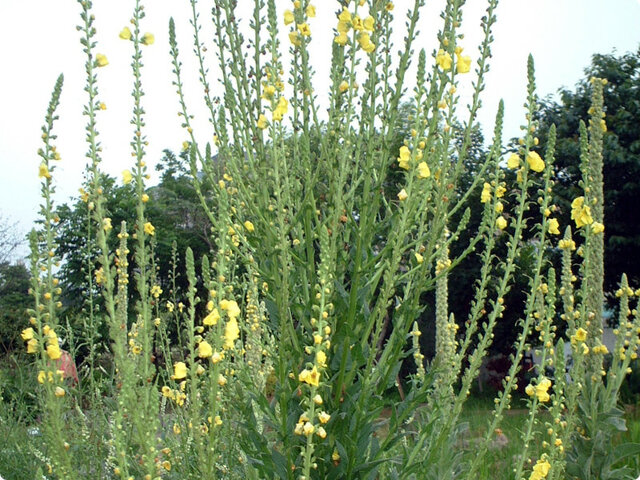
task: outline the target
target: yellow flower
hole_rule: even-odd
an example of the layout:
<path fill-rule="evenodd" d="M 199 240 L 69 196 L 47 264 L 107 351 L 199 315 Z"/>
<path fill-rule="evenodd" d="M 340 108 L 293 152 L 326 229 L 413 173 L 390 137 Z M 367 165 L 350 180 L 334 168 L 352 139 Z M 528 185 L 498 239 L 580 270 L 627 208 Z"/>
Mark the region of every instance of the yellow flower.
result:
<path fill-rule="evenodd" d="M 370 53 L 374 51 L 375 49 L 375 44 L 372 43 L 369 34 L 362 32 L 358 37 L 358 41 L 360 46 L 365 52 Z"/>
<path fill-rule="evenodd" d="M 575 339 L 578 341 L 582 342 L 586 341 L 587 335 L 587 331 L 581 327 L 581 328 L 578 329 L 575 334 Z"/>
<path fill-rule="evenodd" d="M 393 2 L 388 2 L 385 6 L 385 10 L 389 12 L 393 11 L 394 7 L 394 6 Z"/>
<path fill-rule="evenodd" d="M 112 229 L 111 218 L 107 217 L 103 219 L 103 228 L 105 232 L 109 232 Z"/>
<path fill-rule="evenodd" d="M 535 394 L 539 402 L 546 402 L 550 400 L 550 395 L 549 397 L 548 390 L 552 384 L 550 380 L 545 377 L 543 377 L 541 381 L 535 386 Z"/>
<path fill-rule="evenodd" d="M 307 37 L 311 35 L 311 33 L 309 25 L 306 23 L 301 23 L 303 24 L 298 24 L 297 27 L 299 31 L 302 36 L 307 36 Z"/>
<path fill-rule="evenodd" d="M 338 33 L 344 33 L 344 34 L 348 33 L 351 27 L 350 23 L 345 21 L 340 20 L 337 25 L 337 29 Z"/>
<path fill-rule="evenodd" d="M 59 359 L 61 356 L 61 351 L 57 343 L 58 342 L 50 344 L 49 344 L 46 349 L 48 355 L 50 359 L 55 360 Z"/>
<path fill-rule="evenodd" d="M 362 19 L 357 15 L 355 15 L 352 20 L 352 25 L 354 30 L 356 31 L 360 31 L 364 30 L 364 27 Z"/>
<path fill-rule="evenodd" d="M 268 99 L 272 99 L 276 92 L 276 87 L 273 85 L 265 85 L 264 88 L 263 93 L 260 98 Z"/>
<path fill-rule="evenodd" d="M 37 378 L 38 383 L 43 384 L 44 384 L 46 377 L 46 376 L 45 372 L 41 370 L 42 371 L 39 371 Z"/>
<path fill-rule="evenodd" d="M 346 23 L 350 23 L 352 21 L 352 17 L 350 12 L 348 11 L 346 7 L 343 7 L 343 11 L 338 15 L 339 20 Z"/>
<path fill-rule="evenodd" d="M 203 320 L 203 324 L 207 326 L 213 326 L 217 324 L 220 318 L 220 314 L 216 308 L 214 308 Z"/>
<path fill-rule="evenodd" d="M 450 70 L 452 63 L 452 59 L 449 53 L 440 48 L 436 56 L 436 62 L 439 67 L 444 71 Z"/>
<path fill-rule="evenodd" d="M 319 350 L 316 354 L 316 363 L 318 367 L 322 368 L 326 368 L 327 364 L 326 363 L 327 358 L 325 352 L 321 350 Z"/>
<path fill-rule="evenodd" d="M 155 234 L 155 227 L 150 223 L 152 222 L 146 222 L 144 225 L 144 231 L 147 235 L 154 236 Z"/>
<path fill-rule="evenodd" d="M 471 61 L 471 57 L 469 56 L 462 56 L 458 54 L 456 56 L 457 59 L 456 64 L 456 69 L 457 73 L 462 74 L 467 73 L 470 71 Z"/>
<path fill-rule="evenodd" d="M 372 16 L 368 16 L 368 17 L 364 19 L 363 24 L 364 29 L 370 32 L 374 31 L 375 24 L 375 20 Z"/>
<path fill-rule="evenodd" d="M 123 183 L 125 184 L 130 184 L 133 178 L 132 173 L 127 169 L 128 170 L 123 170 L 122 173 Z"/>
<path fill-rule="evenodd" d="M 315 430 L 315 427 L 310 422 L 306 422 L 303 427 L 303 433 L 308 436 L 313 434 Z"/>
<path fill-rule="evenodd" d="M 25 342 L 34 338 L 34 332 L 33 328 L 29 327 L 28 327 L 21 332 L 21 337 Z"/>
<path fill-rule="evenodd" d="M 27 353 L 30 354 L 36 353 L 38 352 L 37 345 L 38 345 L 37 340 L 34 338 L 27 341 Z"/>
<path fill-rule="evenodd" d="M 318 386 L 319 384 L 320 374 L 315 365 L 311 370 L 305 369 L 299 374 L 298 378 L 300 382 L 303 382 L 313 386 Z"/>
<path fill-rule="evenodd" d="M 141 201 L 144 203 L 147 203 L 149 200 L 149 195 L 145 193 L 143 193 L 141 197 Z"/>
<path fill-rule="evenodd" d="M 348 40 L 348 38 L 346 34 L 344 33 L 340 33 L 335 37 L 334 38 L 334 42 L 339 45 L 343 46 L 347 44 Z"/>
<path fill-rule="evenodd" d="M 174 394 L 172 389 L 171 388 L 167 386 L 163 386 L 161 390 L 163 396 L 167 398 L 173 399 L 174 398 Z"/>
<path fill-rule="evenodd" d="M 547 460 L 543 458 L 543 459 L 538 460 L 536 464 L 533 468 L 532 473 L 529 480 L 541 480 L 547 477 L 549 471 L 551 466 Z"/>
<path fill-rule="evenodd" d="M 400 147 L 399 155 L 398 159 L 399 167 L 404 169 L 407 170 L 409 169 L 409 162 L 411 158 L 411 152 L 407 146 L 404 146 Z"/>
<path fill-rule="evenodd" d="M 151 45 L 154 43 L 155 39 L 154 35 L 151 33 L 148 32 L 143 35 L 142 42 L 145 45 Z"/>
<path fill-rule="evenodd" d="M 132 35 L 132 34 L 129 28 L 125 26 L 121 31 L 119 34 L 119 38 L 126 40 L 130 40 Z"/>
<path fill-rule="evenodd" d="M 183 362 L 178 362 L 174 364 L 174 373 L 171 378 L 175 380 L 178 380 L 185 379 L 187 375 L 187 368 L 185 363 Z"/>
<path fill-rule="evenodd" d="M 288 102 L 285 97 L 280 97 L 276 106 L 273 112 L 273 121 L 281 121 L 283 117 L 288 111 Z M 293 32 L 296 33 L 298 32 Z"/>
<path fill-rule="evenodd" d="M 507 226 L 507 221 L 501 214 L 496 220 L 496 225 L 500 230 L 504 230 Z"/>
<path fill-rule="evenodd" d="M 96 63 L 98 67 L 103 67 L 109 64 L 107 57 L 105 55 L 98 53 L 96 56 Z"/>
<path fill-rule="evenodd" d="M 284 24 L 287 25 L 288 25 L 294 22 L 295 18 L 294 17 L 294 13 L 290 10 L 285 10 L 284 15 Z"/>
<path fill-rule="evenodd" d="M 323 411 L 322 410 L 319 414 L 318 412 L 318 418 L 321 423 L 324 424 L 328 423 L 331 417 L 330 415 Z"/>
<path fill-rule="evenodd" d="M 422 264 L 424 260 L 423 256 L 419 253 L 415 252 L 414 254 L 416 261 L 417 264 Z"/>
<path fill-rule="evenodd" d="M 291 43 L 295 46 L 300 46 L 302 42 L 299 34 L 297 31 L 293 31 L 289 33 L 289 38 Z"/>
<path fill-rule="evenodd" d="M 56 386 L 54 393 L 56 397 L 61 397 L 65 396 L 66 393 L 64 389 L 63 388 L 58 386 L 57 388 Z"/>
<path fill-rule="evenodd" d="M 553 218 L 549 220 L 548 229 L 548 230 L 550 234 L 558 235 L 560 234 L 559 227 L 559 223 L 557 219 Z"/>
<path fill-rule="evenodd" d="M 207 358 L 212 356 L 213 352 L 211 345 L 206 341 L 202 341 L 198 346 L 198 356 L 201 358 Z"/>
<path fill-rule="evenodd" d="M 163 292 L 159 285 L 153 285 L 150 290 L 151 295 L 155 298 L 157 299 L 162 293 Z"/>
<path fill-rule="evenodd" d="M 220 306 L 223 311 L 226 311 L 227 315 L 231 318 L 235 318 L 239 316 L 241 312 L 238 305 L 236 301 L 230 300 L 232 301 L 226 300 L 220 300 Z"/>
<path fill-rule="evenodd" d="M 483 189 L 481 193 L 481 198 L 480 196 L 481 203 L 486 203 L 490 201 L 491 199 L 491 186 L 489 183 L 485 182 L 483 186 Z"/>
<path fill-rule="evenodd" d="M 264 130 L 267 126 L 267 119 L 265 115 L 261 114 L 260 113 L 257 123 L 257 127 L 262 130 Z"/>
<path fill-rule="evenodd" d="M 321 426 L 316 430 L 316 433 L 319 437 L 323 439 L 326 438 L 327 434 L 325 429 Z"/>
<path fill-rule="evenodd" d="M 407 199 L 408 197 L 408 195 L 404 188 L 396 195 L 401 202 Z"/>
<path fill-rule="evenodd" d="M 558 242 L 558 247 L 561 249 L 575 250 L 576 248 L 575 242 L 572 240 L 567 240 L 563 239 Z"/>
<path fill-rule="evenodd" d="M 430 177 L 430 170 L 426 162 L 420 162 L 417 167 L 418 171 L 418 178 L 423 179 Z"/>
<path fill-rule="evenodd" d="M 227 380 L 225 376 L 221 374 L 219 374 L 217 383 L 218 383 L 219 386 L 224 386 L 227 384 Z"/>
<path fill-rule="evenodd" d="M 521 163 L 521 159 L 517 153 L 512 153 L 508 159 L 507 162 L 507 167 L 510 169 L 515 169 L 519 167 Z"/>
<path fill-rule="evenodd" d="M 349 85 L 347 81 L 344 80 L 339 84 L 338 88 L 341 93 L 343 93 L 349 89 Z"/>
<path fill-rule="evenodd" d="M 575 221 L 577 228 L 592 224 L 593 222 L 589 206 L 584 206 L 584 197 L 580 196 L 573 200 L 571 206 L 572 207 L 571 218 Z"/>
<path fill-rule="evenodd" d="M 592 225 L 592 231 L 594 234 L 598 234 L 603 232 L 604 230 L 604 226 L 602 223 L 598 222 L 593 222 Z"/>
<path fill-rule="evenodd" d="M 212 353 L 211 359 L 212 363 L 216 364 L 220 362 L 220 361 L 224 359 L 224 353 L 218 352 L 216 351 Z"/>
<path fill-rule="evenodd" d="M 313 401 L 315 405 L 321 405 L 323 404 L 323 400 L 321 396 L 318 394 L 317 394 L 313 397 Z"/>
<path fill-rule="evenodd" d="M 305 12 L 307 16 L 307 17 L 314 18 L 316 15 L 316 9 L 314 5 L 309 4 L 306 8 Z"/>
<path fill-rule="evenodd" d="M 224 340 L 225 338 L 224 348 L 228 349 L 232 349 L 234 347 L 234 343 L 239 337 L 239 330 L 237 321 L 235 317 L 231 317 L 226 323 L 225 327 Z"/>
<path fill-rule="evenodd" d="M 248 220 L 243 223 L 244 227 L 249 233 L 254 232 L 255 228 L 253 224 L 249 221 Z"/>
<path fill-rule="evenodd" d="M 536 172 L 541 172 L 545 169 L 545 164 L 541 157 L 536 152 L 530 151 L 527 155 L 526 159 L 530 169 Z"/>
<path fill-rule="evenodd" d="M 502 198 L 506 192 L 506 188 L 502 186 L 498 186 L 495 193 L 497 198 Z"/>
<path fill-rule="evenodd" d="M 39 178 L 45 178 L 50 179 L 51 177 L 50 173 L 46 164 L 42 163 L 39 167 L 39 175 L 38 173 Z"/>

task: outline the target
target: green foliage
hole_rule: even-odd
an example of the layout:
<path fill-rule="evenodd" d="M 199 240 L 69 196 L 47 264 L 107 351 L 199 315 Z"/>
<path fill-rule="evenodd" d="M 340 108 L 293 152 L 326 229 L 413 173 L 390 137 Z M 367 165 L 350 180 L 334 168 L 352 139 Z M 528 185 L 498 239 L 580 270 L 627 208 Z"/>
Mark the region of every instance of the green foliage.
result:
<path fill-rule="evenodd" d="M 565 232 L 561 275 L 548 265 L 548 250 L 558 242 L 551 197 L 556 135 L 552 125 L 543 155 L 535 154 L 538 106 L 532 57 L 527 62 L 526 132 L 504 170 L 502 154 L 503 104 L 499 105 L 490 149 L 482 153 L 475 121 L 491 52 L 497 0 L 488 1 L 470 105 L 460 113 L 457 86 L 472 69 L 460 29 L 463 1 L 447 1 L 437 51 L 430 65 L 425 51 L 412 52 L 424 0 L 415 0 L 407 13 L 405 45 L 396 59 L 391 39 L 394 5 L 382 2 L 357 2 L 338 13 L 326 120 L 318 120 L 309 43 L 315 8 L 303 0 L 284 13 L 292 59 L 285 77 L 275 0 L 256 0 L 249 23 L 252 36 L 248 54 L 235 0 L 218 0 L 212 13 L 222 90 L 212 98 L 196 0 L 191 1 L 194 52 L 214 135 L 213 145 L 199 143 L 186 95 L 174 21 L 169 24 L 170 55 L 186 141 L 180 158 L 167 152 L 160 186 L 148 189 L 142 59 L 154 36 L 140 30 L 146 11 L 137 0 L 129 24 L 119 35 L 132 46 L 132 165 L 120 187 L 101 172 L 102 148 L 98 140 L 98 69 L 109 64 L 97 50 L 91 0 L 81 0 L 81 41 L 86 56 L 87 180 L 80 203 L 57 216 L 52 206 L 56 152 L 53 130 L 63 77 L 57 80 L 43 127 L 40 174 L 43 203 L 40 230 L 31 232 L 31 326 L 20 332 L 35 366 L 31 375 L 41 413 L 42 441 L 33 449 L 41 468 L 55 478 L 201 478 L 366 479 L 378 478 L 472 480 L 481 473 L 495 433 L 512 407 L 525 352 L 540 342 L 541 364 L 558 369 L 555 378 L 542 369 L 532 370 L 518 453 L 503 470 L 514 479 L 558 480 L 582 458 L 594 458 L 615 432 L 602 430 L 596 442 L 581 444 L 574 431 L 594 439 L 600 417 L 618 429 L 623 425 L 616 409 L 620 387 L 640 340 L 625 334 L 640 329 L 635 297 L 624 276 L 619 293 L 621 327 L 610 371 L 601 374 L 602 234 L 601 144 L 602 80 L 595 80 L 591 122 L 579 128 L 584 211 L 579 288 L 573 289 L 571 229 Z M 474 450 L 456 449 L 470 428 L 462 413 L 471 389 L 509 307 L 517 318 L 507 373 Z M 58 336 L 64 329 L 61 288 L 55 275 L 59 259 L 81 250 L 71 275 L 89 309 L 78 339 L 68 330 L 72 353 L 86 345 L 89 392 L 66 377 Z M 455 269 L 477 250 L 480 260 L 466 310 L 456 319 L 449 290 Z M 435 312 L 435 357 L 425 365 L 418 320 L 425 310 Z M 416 85 L 404 120 L 400 108 L 407 72 L 417 59 Z M 588 465 L 589 474 L 605 475 L 618 458 Z M 409 358 L 416 368 L 402 387 L 399 371 Z M 57 246 L 60 219 L 69 232 L 69 246 Z M 96 349 L 108 350 L 110 369 L 100 369 Z M 185 235 L 199 237 L 208 255 L 194 251 Z M 573 363 L 565 376 L 564 342 L 571 347 Z M 516 286 L 523 297 L 514 304 L 508 298 Z M 567 333 L 556 328 L 561 309 Z M 371 15 L 360 20 L 359 7 Z"/>

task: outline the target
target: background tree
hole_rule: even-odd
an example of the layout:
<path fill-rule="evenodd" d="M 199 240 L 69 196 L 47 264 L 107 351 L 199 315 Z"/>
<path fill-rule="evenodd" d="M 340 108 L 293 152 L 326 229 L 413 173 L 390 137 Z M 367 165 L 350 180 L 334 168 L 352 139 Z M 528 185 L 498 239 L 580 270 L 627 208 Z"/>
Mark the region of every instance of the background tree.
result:
<path fill-rule="evenodd" d="M 184 271 L 184 251 L 191 246 L 197 259 L 210 251 L 209 235 L 210 223 L 202 211 L 199 200 L 190 180 L 185 153 L 177 156 L 167 149 L 157 167 L 161 175 L 159 184 L 147 189 L 148 200 L 146 212 L 147 218 L 155 227 L 155 254 L 157 270 L 157 281 L 165 291 L 172 287 L 171 274 L 173 270 L 172 259 L 172 246 L 175 241 L 177 256 L 176 272 Z M 87 203 L 80 197 L 72 204 L 63 204 L 57 210 L 59 222 L 57 255 L 64 259 L 60 271 L 60 276 L 65 296 L 64 302 L 69 311 L 80 311 L 87 291 L 87 256 L 95 264 L 91 240 L 94 234 L 87 234 Z M 137 202 L 133 186 L 120 183 L 113 177 L 106 176 L 102 182 L 106 203 L 106 210 L 111 218 L 115 230 L 119 230 L 122 221 L 126 221 L 130 232 L 135 224 Z M 175 284 L 178 290 L 186 287 L 186 279 L 178 276 Z M 113 234 L 110 238 L 114 251 L 118 240 Z"/>
<path fill-rule="evenodd" d="M 587 122 L 590 105 L 591 85 L 589 81 L 591 77 L 606 78 L 608 82 L 604 89 L 604 100 L 607 130 L 604 138 L 603 155 L 604 169 L 605 277 L 604 281 L 605 291 L 610 293 L 616 289 L 622 273 L 626 272 L 632 285 L 638 286 L 640 278 L 640 262 L 636 261 L 640 240 L 640 209 L 636 206 L 640 195 L 640 47 L 636 52 L 618 56 L 614 53 L 606 55 L 597 54 L 592 57 L 591 65 L 585 69 L 585 78 L 578 83 L 574 90 L 562 89 L 559 102 L 547 98 L 539 112 L 541 145 L 545 144 L 549 127 L 555 123 L 557 127 L 556 162 L 554 166 L 556 183 L 556 203 L 560 208 L 559 214 L 562 226 L 570 224 L 571 201 L 582 194 L 578 183 L 580 177 L 579 162 L 580 148 L 577 133 L 580 120 Z"/>
<path fill-rule="evenodd" d="M 32 306 L 32 299 L 28 294 L 30 278 L 30 273 L 23 263 L 18 263 L 13 265 L 7 262 L 0 262 L 0 356 L 11 351 L 18 346 L 21 340 L 19 339 L 20 331 L 28 325 L 26 321 L 27 318 L 26 309 Z"/>

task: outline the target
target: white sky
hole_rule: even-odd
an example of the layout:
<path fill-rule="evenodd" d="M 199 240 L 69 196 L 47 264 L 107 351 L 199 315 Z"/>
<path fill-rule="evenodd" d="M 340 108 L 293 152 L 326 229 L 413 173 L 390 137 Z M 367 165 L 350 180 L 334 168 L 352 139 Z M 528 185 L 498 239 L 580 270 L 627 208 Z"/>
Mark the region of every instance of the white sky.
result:
<path fill-rule="evenodd" d="M 0 112 L 0 214 L 18 223 L 25 234 L 36 218 L 40 200 L 37 173 L 40 160 L 36 153 L 41 144 L 40 129 L 55 80 L 60 73 L 65 73 L 65 82 L 55 131 L 58 135 L 57 146 L 63 158 L 55 175 L 58 203 L 66 202 L 79 189 L 85 164 L 84 124 L 82 106 L 86 100 L 84 57 L 75 26 L 80 23 L 80 5 L 74 1 L 30 0 L 0 0 Z M 640 42 L 640 0 L 503 0 L 498 8 L 492 62 L 483 99 L 484 106 L 480 118 L 486 137 L 490 137 L 499 98 L 505 99 L 505 138 L 517 136 L 523 119 L 523 103 L 525 98 L 527 54 L 533 53 L 536 64 L 538 94 L 542 97 L 554 93 L 561 87 L 572 87 L 581 78 L 592 54 L 636 51 Z M 202 101 L 193 60 L 189 0 L 154 0 L 145 2 L 147 16 L 142 23 L 142 30 L 155 33 L 155 44 L 144 49 L 144 102 L 149 143 L 147 161 L 153 167 L 165 147 L 177 151 L 186 137 L 180 126 L 168 52 L 168 19 L 174 16 L 184 66 L 195 73 L 186 80 L 191 109 L 196 115 L 196 134 L 203 141 L 210 140 L 212 132 L 203 109 L 197 107 Z M 98 126 L 103 147 L 103 168 L 113 176 L 130 167 L 131 108 L 130 43 L 119 39 L 117 34 L 128 22 L 135 2 L 131 0 L 94 0 L 98 45 L 96 52 L 107 54 L 110 64 L 98 71 L 100 100 L 106 103 L 107 110 L 98 114 Z M 321 102 L 326 96 L 331 37 L 337 3 L 329 0 L 316 0 L 317 17 L 310 22 L 313 35 L 311 50 L 318 72 L 314 85 Z M 444 0 L 429 0 L 423 14 L 416 49 L 424 47 L 429 55 L 436 46 L 435 37 L 440 25 L 439 13 Z M 484 0 L 468 0 L 464 18 L 466 53 L 474 57 L 480 37 L 479 20 L 487 6 Z M 206 41 L 212 74 L 216 71 L 209 2 L 201 1 L 202 39 Z M 404 33 L 404 13 L 412 1 L 396 0 L 395 18 L 396 50 L 400 47 Z M 241 12 L 251 11 L 252 0 L 239 0 Z M 287 0 L 277 0 L 278 8 L 285 9 L 292 4 Z"/>

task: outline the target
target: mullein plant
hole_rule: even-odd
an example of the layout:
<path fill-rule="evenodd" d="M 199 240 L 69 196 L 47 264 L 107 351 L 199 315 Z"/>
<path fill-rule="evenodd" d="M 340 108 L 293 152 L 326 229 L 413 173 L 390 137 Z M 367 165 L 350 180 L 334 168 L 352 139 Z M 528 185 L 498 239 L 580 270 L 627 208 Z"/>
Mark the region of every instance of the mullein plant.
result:
<path fill-rule="evenodd" d="M 517 150 L 503 159 L 502 138 L 503 106 L 499 104 L 491 148 L 467 189 L 459 188 L 481 104 L 496 19 L 497 0 L 489 0 L 481 22 L 483 37 L 474 63 L 461 31 L 464 0 L 447 0 L 435 52 L 413 51 L 424 0 L 414 0 L 407 13 L 405 43 L 397 59 L 390 39 L 397 9 L 392 1 L 339 0 L 335 18 L 327 117 L 321 116 L 309 46 L 315 30 L 316 5 L 307 0 L 294 0 L 279 13 L 275 0 L 255 0 L 246 39 L 239 25 L 240 12 L 234 0 L 218 0 L 211 12 L 220 82 L 210 80 L 198 1 L 190 0 L 193 48 L 210 124 L 195 123 L 185 98 L 184 73 L 173 20 L 169 23 L 169 45 L 181 123 L 194 186 L 211 226 L 212 254 L 197 260 L 189 248 L 185 254 L 187 291 L 177 292 L 175 278 L 162 286 L 155 272 L 153 253 L 155 228 L 147 219 L 145 114 L 141 78 L 143 47 L 154 44 L 153 34 L 141 32 L 144 6 L 136 0 L 131 22 L 118 35 L 132 44 L 133 101 L 132 168 L 123 172 L 123 183 L 132 183 L 138 199 L 135 225 L 113 225 L 105 207 L 97 126 L 100 109 L 97 73 L 110 62 L 97 49 L 91 1 L 81 0 L 82 42 L 86 56 L 88 180 L 85 196 L 98 256 L 97 267 L 88 262 L 90 280 L 104 297 L 104 311 L 90 318 L 107 325 L 114 366 L 112 399 L 92 398 L 108 414 L 108 431 L 102 432 L 108 453 L 99 462 L 107 478 L 475 478 L 518 386 L 521 359 L 530 348 L 538 348 L 542 366 L 555 368 L 555 377 L 538 368 L 526 389 L 529 412 L 522 434 L 524 447 L 506 478 L 597 478 L 575 470 L 605 443 L 601 423 L 616 418 L 617 392 L 637 349 L 640 316 L 628 303 L 636 293 L 622 279 L 619 336 L 610 370 L 603 370 L 602 319 L 602 142 L 604 131 L 601 79 L 594 79 L 594 101 L 589 128 L 581 127 L 584 195 L 572 202 L 572 217 L 583 244 L 577 249 L 568 225 L 562 238 L 552 201 L 555 133 L 552 128 L 543 157 L 538 151 L 534 66 L 529 58 L 526 121 Z M 77 478 L 84 470 L 70 453 L 86 449 L 63 421 L 73 395 L 51 365 L 59 354 L 54 248 L 55 232 L 51 203 L 53 160 L 58 158 L 51 133 L 62 81 L 58 80 L 46 119 L 40 176 L 43 180 L 43 230 L 32 235 L 32 325 L 22 333 L 29 352 L 36 354 L 42 395 L 49 473 L 56 478 Z M 451 449 L 460 438 L 462 410 L 504 313 L 524 241 L 537 244 L 508 373 L 483 436 L 469 458 Z M 480 255 L 482 265 L 467 318 L 455 319 L 449 309 L 448 274 L 468 255 Z M 426 365 L 418 340 L 425 330 L 417 321 L 425 308 L 435 311 L 435 360 Z M 417 59 L 408 130 L 399 147 L 395 139 L 407 76 Z M 461 233 L 471 221 L 468 205 L 477 195 L 484 206 L 478 231 L 462 246 Z M 409 355 L 417 367 L 405 394 L 398 370 Z M 472 76 L 472 97 L 464 116 L 460 111 L 458 88 Z M 560 274 L 548 263 L 548 249 L 562 250 Z M 540 452 L 533 448 L 542 421 L 546 427 Z M 567 368 L 563 345 L 570 344 L 574 362 Z M 209 142 L 199 143 L 195 129 L 206 129 Z M 422 303 L 428 291 L 435 291 L 435 305 Z M 575 274 L 574 251 L 583 258 Z M 292 60 L 285 71 L 283 49 Z M 129 305 L 130 290 L 135 289 L 135 305 Z M 391 400 L 393 391 L 400 390 L 401 401 Z"/>

